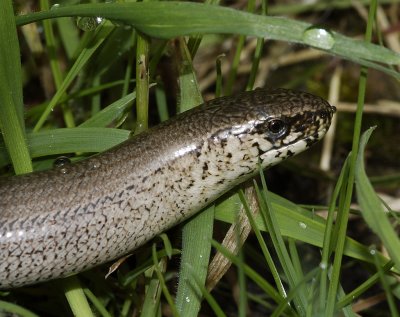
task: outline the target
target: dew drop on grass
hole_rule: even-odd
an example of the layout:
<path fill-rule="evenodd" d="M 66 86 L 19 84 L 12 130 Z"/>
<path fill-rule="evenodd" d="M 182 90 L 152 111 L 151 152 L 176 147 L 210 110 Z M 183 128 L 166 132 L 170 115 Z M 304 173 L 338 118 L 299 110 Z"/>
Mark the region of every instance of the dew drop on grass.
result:
<path fill-rule="evenodd" d="M 77 27 L 86 32 L 87 31 L 92 31 L 104 20 L 100 17 L 78 17 L 76 20 Z"/>
<path fill-rule="evenodd" d="M 52 10 L 56 9 L 60 7 L 60 4 L 58 3 L 56 3 L 52 5 L 50 9 L 51 10 Z"/>
<path fill-rule="evenodd" d="M 53 163 L 53 167 L 58 168 L 65 167 L 63 166 L 67 165 L 71 163 L 71 161 L 68 157 L 64 156 L 59 156 L 61 157 L 56 158 L 54 162 Z"/>
<path fill-rule="evenodd" d="M 300 228 L 305 229 L 307 228 L 307 224 L 306 224 L 303 222 L 299 222 L 299 224 Z"/>
<path fill-rule="evenodd" d="M 327 50 L 331 49 L 334 45 L 335 44 L 335 40 L 332 33 L 329 31 L 325 29 L 317 27 L 309 27 L 303 34 L 303 39 L 305 43 L 311 46 Z"/>
<path fill-rule="evenodd" d="M 188 304 L 190 302 L 190 298 L 187 296 L 186 295 L 185 299 Z"/>

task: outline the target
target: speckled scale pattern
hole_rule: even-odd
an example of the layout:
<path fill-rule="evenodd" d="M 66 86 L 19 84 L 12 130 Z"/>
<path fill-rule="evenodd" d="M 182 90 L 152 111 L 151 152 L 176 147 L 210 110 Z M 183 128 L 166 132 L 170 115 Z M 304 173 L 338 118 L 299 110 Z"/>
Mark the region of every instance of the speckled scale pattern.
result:
<path fill-rule="evenodd" d="M 233 187 L 254 175 L 260 162 L 263 167 L 268 167 L 304 150 L 323 136 L 330 124 L 335 109 L 321 98 L 305 93 L 281 89 L 269 90 L 259 89 L 232 97 L 215 99 L 128 140 L 115 148 L 75 164 L 66 165 L 47 171 L 0 179 L 0 288 L 4 289 L 22 286 L 74 274 L 129 253 L 155 236 L 191 216 Z M 286 129 L 275 134 L 271 130 L 270 120 L 280 120 Z"/>

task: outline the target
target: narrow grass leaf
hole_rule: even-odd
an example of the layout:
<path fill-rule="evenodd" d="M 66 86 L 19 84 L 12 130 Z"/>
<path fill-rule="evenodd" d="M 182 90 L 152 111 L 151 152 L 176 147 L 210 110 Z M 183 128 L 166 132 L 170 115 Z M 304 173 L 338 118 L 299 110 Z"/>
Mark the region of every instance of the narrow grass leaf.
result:
<path fill-rule="evenodd" d="M 332 194 L 329 206 L 324 235 L 320 268 L 321 268 L 320 287 L 320 295 L 319 308 L 322 310 L 325 305 L 327 297 L 328 283 L 328 269 L 330 265 L 330 258 L 333 251 L 333 245 L 334 235 L 333 237 L 334 232 L 333 227 L 336 205 L 340 192 L 343 187 L 345 183 L 344 181 L 348 174 L 349 160 L 349 156 L 344 163 Z"/>
<path fill-rule="evenodd" d="M 248 218 L 251 225 L 252 229 L 255 234 L 267 264 L 274 279 L 276 285 L 281 296 L 284 297 L 286 296 L 286 292 L 284 288 L 283 283 L 280 277 L 280 275 L 266 244 L 262 236 L 259 228 L 250 209 L 250 207 L 243 192 L 244 191 L 239 191 L 239 196 L 245 210 L 247 218 Z"/>
<path fill-rule="evenodd" d="M 131 131 L 121 129 L 101 128 L 62 128 L 51 130 L 43 131 L 36 133 L 27 133 L 27 140 L 32 157 L 35 158 L 50 155 L 58 155 L 62 154 L 80 152 L 95 153 L 104 151 L 128 139 Z M 9 157 L 6 152 L 3 144 L 0 143 L 0 167 L 7 165 L 10 161 Z"/>
<path fill-rule="evenodd" d="M 135 38 L 136 38 L 136 90 L 137 97 L 136 100 L 136 114 L 137 118 L 136 120 L 135 135 L 143 131 L 147 130 L 148 126 L 149 116 L 149 71 L 148 67 L 149 53 L 149 40 L 147 36 L 138 33 Z"/>
<path fill-rule="evenodd" d="M 23 116 L 22 77 L 19 45 L 14 21 L 13 2 L 10 0 L 3 0 L 0 12 L 0 56 L 1 60 L 0 67 L 0 127 L 4 141 L 11 159 L 16 174 L 26 173 L 32 171 L 32 166 L 30 157 L 25 138 L 25 130 Z"/>
<path fill-rule="evenodd" d="M 151 259 L 147 259 L 149 260 L 143 261 L 141 262 L 139 266 L 137 266 L 134 270 L 130 271 L 119 278 L 120 284 L 125 287 L 132 283 L 135 279 L 141 275 L 147 270 L 154 265 L 154 261 Z M 156 255 L 158 260 L 159 260 L 164 257 L 168 256 L 167 252 L 165 249 L 158 251 Z M 180 250 L 176 249 L 172 249 L 171 251 L 171 255 L 177 255 L 181 253 Z"/>
<path fill-rule="evenodd" d="M 277 303 L 279 304 L 285 301 L 285 297 L 281 296 L 269 282 L 262 277 L 262 276 L 249 266 L 246 263 L 244 266 L 244 270 L 247 276 L 256 284 Z M 213 247 L 223 254 L 227 258 L 234 264 L 237 266 L 240 262 L 237 256 L 233 254 L 226 248 L 217 242 L 212 240 Z"/>
<path fill-rule="evenodd" d="M 14 314 L 20 317 L 38 317 L 40 316 L 30 311 L 29 310 L 18 305 L 13 303 L 7 302 L 0 300 L 0 315 L 4 314 L 4 316 L 8 316 L 9 314 L 14 315 Z"/>
<path fill-rule="evenodd" d="M 58 280 L 58 284 L 62 289 L 74 316 L 94 317 L 94 315 L 87 300 L 80 282 L 76 276 L 72 276 Z"/>
<path fill-rule="evenodd" d="M 217 301 L 210 293 L 204 285 L 204 282 L 198 279 L 196 272 L 192 272 L 192 275 L 197 287 L 200 289 L 203 296 L 206 300 L 217 317 L 224 317 L 226 316 L 224 312 L 220 306 Z"/>
<path fill-rule="evenodd" d="M 125 96 L 106 107 L 78 126 L 82 128 L 97 127 L 105 127 L 111 124 L 119 119 L 127 110 L 131 106 L 132 102 L 136 97 L 136 93 L 134 92 Z"/>
<path fill-rule="evenodd" d="M 357 199 L 363 216 L 368 225 L 379 237 L 388 251 L 392 260 L 393 260 L 397 269 L 400 269 L 400 242 L 397 234 L 393 228 L 384 210 L 382 203 L 373 188 L 366 174 L 363 160 L 363 156 L 366 144 L 374 128 L 370 128 L 362 136 L 360 144 L 360 151 L 357 159 L 356 172 L 355 176 L 356 184 Z"/>
<path fill-rule="evenodd" d="M 97 29 L 95 34 L 91 42 L 87 43 L 87 47 L 85 47 L 74 64 L 69 71 L 63 81 L 60 87 L 49 103 L 36 124 L 34 128 L 34 132 L 39 131 L 50 114 L 54 108 L 59 102 L 67 90 L 70 85 L 83 68 L 87 63 L 92 56 L 111 32 L 115 28 L 109 23 L 105 23 Z"/>
<path fill-rule="evenodd" d="M 158 315 L 158 312 L 161 308 L 160 303 L 162 291 L 160 284 L 160 280 L 156 276 L 154 273 L 153 275 L 148 283 L 144 300 L 140 316 L 143 317 L 153 317 Z M 165 259 L 161 259 L 158 264 L 153 264 L 160 266 L 162 271 L 165 271 L 166 267 Z"/>
<path fill-rule="evenodd" d="M 373 275 L 364 282 L 355 288 L 355 289 L 348 293 L 339 300 L 337 304 L 338 309 L 340 309 L 348 305 L 352 302 L 356 300 L 358 298 L 374 285 L 379 282 L 380 277 L 380 273 L 376 273 Z M 385 274 L 389 272 L 392 267 L 393 267 L 394 263 L 393 261 L 388 261 L 382 268 L 382 272 L 385 273 Z"/>
<path fill-rule="evenodd" d="M 176 317 L 180 316 L 175 305 L 171 295 L 165 283 L 165 280 L 159 266 L 157 255 L 156 246 L 157 245 L 153 244 L 152 249 L 152 257 L 155 271 L 163 292 L 164 296 L 166 299 L 169 305 L 171 310 L 172 316 Z"/>
<path fill-rule="evenodd" d="M 94 294 L 93 293 L 90 289 L 85 287 L 86 288 L 83 288 L 84 295 L 86 296 L 96 309 L 101 317 L 112 317 L 112 315 L 108 312 L 106 308 L 98 297 Z"/>
<path fill-rule="evenodd" d="M 325 219 L 310 212 L 273 193 L 269 193 L 269 197 L 282 235 L 288 237 L 319 247 L 323 246 L 325 226 Z M 344 252 L 349 257 L 370 263 L 375 263 L 371 255 L 368 248 L 347 236 L 346 240 Z M 225 209 L 223 204 L 216 206 L 215 219 L 230 223 L 234 223 L 234 215 Z M 255 216 L 256 226 L 262 231 L 268 231 L 260 215 Z M 380 255 L 384 261 L 386 259 Z"/>
<path fill-rule="evenodd" d="M 260 213 L 268 229 L 274 247 L 291 290 L 295 289 L 301 278 L 297 274 L 288 253 L 277 219 L 275 211 L 267 194 L 269 194 L 263 172 L 260 169 L 260 174 L 262 185 L 262 192 L 256 186 L 256 190 L 260 207 Z M 306 306 L 306 293 L 304 289 L 301 289 L 294 298 L 297 308 L 300 314 L 304 313 Z"/>
<path fill-rule="evenodd" d="M 391 286 L 389 281 L 389 277 L 385 276 L 382 266 L 382 264 L 379 259 L 380 258 L 375 258 L 375 266 L 377 269 L 380 278 L 381 284 L 383 288 L 386 295 L 386 297 L 387 303 L 390 309 L 390 316 L 394 317 L 398 317 L 399 315 L 396 302 L 394 298 L 394 294 L 392 293 Z M 374 254 L 376 254 L 376 250 L 372 246 L 370 251 Z M 395 283 L 397 284 L 397 280 Z"/>

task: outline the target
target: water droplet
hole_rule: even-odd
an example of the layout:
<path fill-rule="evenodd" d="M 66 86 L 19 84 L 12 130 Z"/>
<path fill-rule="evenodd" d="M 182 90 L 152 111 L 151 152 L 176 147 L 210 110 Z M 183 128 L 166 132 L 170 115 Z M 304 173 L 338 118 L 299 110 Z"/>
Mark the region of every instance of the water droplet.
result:
<path fill-rule="evenodd" d="M 303 34 L 303 39 L 305 43 L 311 46 L 327 50 L 331 49 L 334 45 L 335 44 L 335 40 L 333 34 L 329 31 L 325 29 L 317 27 L 309 27 Z"/>
<path fill-rule="evenodd" d="M 306 229 L 307 228 L 307 224 L 306 224 L 303 222 L 299 222 L 299 226 L 303 229 Z"/>
<path fill-rule="evenodd" d="M 60 4 L 58 3 L 53 4 L 50 9 L 51 10 L 56 9 L 60 7 Z"/>
<path fill-rule="evenodd" d="M 371 255 L 376 255 L 376 251 L 377 253 L 376 249 L 370 249 L 370 251 L 369 251 Z"/>
<path fill-rule="evenodd" d="M 188 304 L 190 302 L 190 298 L 187 296 L 185 299 Z"/>
<path fill-rule="evenodd" d="M 98 25 L 102 22 L 102 18 L 96 17 L 78 17 L 76 20 L 77 27 L 84 31 L 91 31 L 95 30 Z"/>
<path fill-rule="evenodd" d="M 319 265 L 322 270 L 326 270 L 327 268 L 327 263 L 323 262 L 321 262 L 320 265 Z"/>
<path fill-rule="evenodd" d="M 56 159 L 55 160 L 53 163 L 53 167 L 57 168 L 64 167 L 66 165 L 70 164 L 71 162 L 71 161 L 68 157 L 64 156 L 61 156 Z"/>

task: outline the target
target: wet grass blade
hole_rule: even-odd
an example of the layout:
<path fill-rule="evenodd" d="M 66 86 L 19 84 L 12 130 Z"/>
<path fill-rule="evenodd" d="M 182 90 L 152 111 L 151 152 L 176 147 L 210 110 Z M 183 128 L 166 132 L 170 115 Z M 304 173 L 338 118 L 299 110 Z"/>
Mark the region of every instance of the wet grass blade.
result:
<path fill-rule="evenodd" d="M 327 52 L 348 59 L 366 60 L 388 64 L 398 64 L 400 60 L 400 55 L 383 47 L 362 41 L 352 39 L 335 32 L 324 32 L 325 42 L 322 46 L 320 41 L 314 41 L 312 34 L 307 33 L 313 26 L 307 23 L 280 17 L 262 16 L 224 7 L 197 3 L 168 1 L 164 2 L 108 3 L 102 4 L 87 4 L 59 7 L 49 11 L 34 13 L 16 17 L 16 24 L 20 25 L 48 18 L 71 16 L 86 16 L 95 17 L 100 16 L 110 20 L 134 26 L 139 31 L 152 37 L 161 38 L 169 38 L 186 35 L 219 33 L 228 34 L 239 34 L 266 38 L 276 40 L 280 40 L 314 46 Z"/>
<path fill-rule="evenodd" d="M 205 283 L 211 249 L 211 243 L 213 230 L 214 214 L 214 206 L 211 206 L 200 213 L 184 225 L 182 232 L 182 249 L 181 264 L 179 274 L 179 279 L 176 297 L 176 306 L 181 316 L 197 316 L 199 312 L 202 299 L 202 292 L 198 285 L 204 285 Z M 184 111 L 202 102 L 202 98 L 197 83 L 190 54 L 184 40 L 180 39 L 179 45 L 182 59 L 180 63 L 179 80 L 181 90 L 179 111 Z"/>

